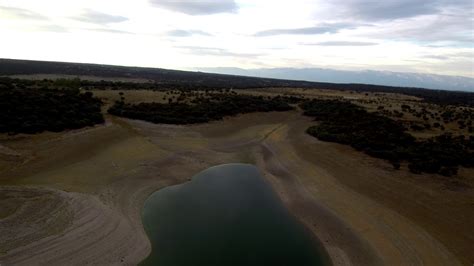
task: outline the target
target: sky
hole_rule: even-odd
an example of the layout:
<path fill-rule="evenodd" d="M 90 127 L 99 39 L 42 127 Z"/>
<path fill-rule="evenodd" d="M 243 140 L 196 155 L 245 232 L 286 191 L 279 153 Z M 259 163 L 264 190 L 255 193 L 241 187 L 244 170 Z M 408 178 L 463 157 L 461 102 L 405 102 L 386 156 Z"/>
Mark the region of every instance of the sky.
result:
<path fill-rule="evenodd" d="M 211 67 L 234 67 L 250 69 L 263 68 L 326 68 L 344 70 L 368 70 L 425 73 L 474 77 L 474 9 L 472 0 L 275 0 L 72 0 L 0 0 L 0 58 L 7 58 L 109 64 L 190 70 Z"/>

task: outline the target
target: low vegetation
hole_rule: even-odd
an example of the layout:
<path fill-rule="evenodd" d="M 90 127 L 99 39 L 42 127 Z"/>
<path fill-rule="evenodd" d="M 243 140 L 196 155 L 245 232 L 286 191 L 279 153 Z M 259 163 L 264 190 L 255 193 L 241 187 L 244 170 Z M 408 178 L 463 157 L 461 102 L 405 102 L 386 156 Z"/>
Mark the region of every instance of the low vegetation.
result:
<path fill-rule="evenodd" d="M 311 100 L 301 104 L 304 114 L 315 118 L 320 123 L 307 129 L 307 133 L 321 140 L 350 145 L 356 149 L 378 158 L 389 160 L 396 169 L 400 168 L 400 162 L 407 161 L 410 170 L 415 173 L 437 173 L 447 176 L 456 175 L 459 166 L 474 167 L 474 138 L 461 136 L 455 137 L 447 134 L 420 141 L 411 136 L 401 124 L 396 121 L 376 113 L 370 113 L 363 108 L 348 102 L 333 100 Z"/>
<path fill-rule="evenodd" d="M 257 88 L 285 88 L 289 87 L 298 88 L 338 90 L 361 92 L 377 92 L 399 93 L 419 97 L 428 102 L 441 105 L 458 105 L 474 107 L 474 93 L 464 92 L 433 90 L 418 88 L 413 88 L 360 84 L 343 84 L 289 80 L 285 80 L 205 73 L 152 68 L 129 67 L 105 65 L 53 62 L 0 59 L 0 75 L 39 74 L 48 74 L 82 76 L 90 76 L 140 79 L 147 82 L 143 83 L 98 81 L 100 82 L 81 81 L 81 86 L 107 89 L 136 89 L 137 87 L 157 90 L 170 89 L 190 90 L 238 88 L 242 89 Z"/>
<path fill-rule="evenodd" d="M 91 92 L 81 93 L 77 90 L 68 89 L 60 90 L 53 90 L 41 88 L 27 88 L 17 87 L 10 83 L 2 84 L 0 91 L 0 132 L 12 134 L 23 133 L 32 134 L 47 131 L 59 132 L 67 129 L 75 129 L 93 125 L 105 122 L 101 113 L 101 101 L 93 96 Z"/>
<path fill-rule="evenodd" d="M 162 103 L 150 103 L 128 104 L 123 101 L 116 102 L 108 111 L 110 114 L 133 119 L 139 119 L 155 123 L 178 124 L 188 124 L 203 123 L 215 120 L 219 120 L 227 116 L 234 116 L 238 114 L 257 112 L 282 111 L 286 111 L 294 109 L 281 97 L 265 98 L 261 96 L 235 95 L 233 94 L 213 94 L 212 97 L 202 97 L 196 98 L 190 102 L 171 102 L 166 104 Z"/>
<path fill-rule="evenodd" d="M 390 161 L 398 169 L 406 161 L 410 170 L 415 173 L 438 173 L 448 176 L 455 175 L 459 166 L 471 167 L 474 165 L 472 125 L 473 116 L 471 107 L 449 105 L 450 100 L 437 104 L 416 101 L 390 102 L 383 102 L 378 99 L 359 99 L 358 105 L 345 101 L 340 97 L 336 99 L 304 101 L 302 95 L 290 96 L 267 96 L 248 94 L 237 94 L 235 90 L 224 86 L 215 88 L 194 90 L 189 87 L 173 83 L 128 83 L 105 81 L 86 81 L 78 79 L 36 80 L 27 80 L 0 78 L 0 132 L 12 134 L 21 133 L 36 133 L 46 131 L 60 131 L 103 123 L 104 119 L 101 113 L 101 101 L 93 96 L 92 92 L 80 93 L 89 89 L 108 90 L 120 90 L 118 99 L 108 111 L 111 115 L 143 120 L 155 123 L 178 124 L 188 124 L 203 123 L 241 114 L 255 112 L 286 111 L 294 109 L 291 105 L 299 103 L 305 114 L 319 121 L 318 125 L 308 128 L 308 133 L 324 141 L 329 141 L 349 145 L 372 156 Z M 124 92 L 143 87 L 150 90 L 161 91 L 160 102 L 127 104 Z M 429 131 L 435 132 L 418 140 L 407 132 Z M 371 101 L 365 105 L 372 105 L 375 112 L 367 112 L 363 101 Z M 422 90 L 425 99 L 431 93 L 435 95 L 434 91 Z M 203 84 L 193 83 L 196 88 L 201 88 Z M 449 94 L 455 99 L 459 94 Z M 457 136 L 452 135 L 448 132 L 456 132 Z M 174 89 L 165 89 L 166 85 Z"/>

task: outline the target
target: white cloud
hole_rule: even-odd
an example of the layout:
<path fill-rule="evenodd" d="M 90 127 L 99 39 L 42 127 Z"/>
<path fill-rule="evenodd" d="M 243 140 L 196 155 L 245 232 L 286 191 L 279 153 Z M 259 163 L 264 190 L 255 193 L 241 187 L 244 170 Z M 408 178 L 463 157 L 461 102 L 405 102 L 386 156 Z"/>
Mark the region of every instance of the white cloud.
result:
<path fill-rule="evenodd" d="M 72 17 L 74 19 L 85 22 L 99 24 L 120 23 L 128 20 L 129 19 L 123 16 L 113 15 L 104 13 L 89 9 L 85 9 L 79 16 Z"/>
<path fill-rule="evenodd" d="M 190 15 L 207 15 L 221 13 L 233 13 L 237 11 L 238 7 L 234 0 L 195 0 L 149 0 L 153 5 L 157 7 L 167 9 L 172 11 L 184 13 Z"/>
<path fill-rule="evenodd" d="M 368 69 L 424 72 L 442 74 L 474 76 L 473 69 L 469 63 L 473 61 L 473 10 L 466 7 L 468 1 L 455 0 L 415 1 L 402 0 L 372 1 L 369 8 L 362 4 L 369 0 L 291 0 L 225 0 L 219 1 L 97 0 L 0 0 L 0 57 L 133 65 L 186 69 L 197 67 L 238 67 L 245 68 L 268 67 L 328 67 L 340 69 Z"/>

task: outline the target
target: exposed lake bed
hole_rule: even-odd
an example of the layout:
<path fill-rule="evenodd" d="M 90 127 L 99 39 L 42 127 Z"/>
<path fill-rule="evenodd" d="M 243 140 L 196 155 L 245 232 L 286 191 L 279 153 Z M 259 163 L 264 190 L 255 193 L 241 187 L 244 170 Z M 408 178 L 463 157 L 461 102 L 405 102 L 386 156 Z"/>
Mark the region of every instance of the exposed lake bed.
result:
<path fill-rule="evenodd" d="M 152 194 L 146 201 L 142 215 L 144 226 L 152 244 L 152 251 L 149 257 L 140 264 L 145 265 L 328 265 L 327 256 L 313 235 L 288 212 L 268 183 L 261 177 L 256 166 L 245 164 L 226 164 L 209 168 L 194 176 L 190 182 L 162 189 Z"/>
<path fill-rule="evenodd" d="M 235 162 L 244 162 L 256 165 L 261 175 L 272 187 L 286 207 L 324 246 L 334 265 L 461 265 L 450 251 L 461 252 L 468 263 L 473 253 L 462 252 L 462 247 L 470 247 L 469 208 L 472 197 L 467 193 L 451 192 L 431 186 L 429 192 L 433 195 L 426 198 L 426 180 L 422 185 L 414 185 L 415 176 L 392 168 L 340 145 L 317 141 L 303 131 L 315 122 L 296 112 L 248 114 L 223 121 L 201 125 L 185 126 L 158 125 L 128 119 L 110 119 L 107 125 L 78 131 L 58 134 L 46 133 L 17 141 L 13 139 L 3 144 L 16 151 L 31 150 L 35 156 L 32 161 L 24 151 L 19 159 L 0 162 L 0 167 L 6 164 L 12 169 L 2 173 L 3 184 L 27 191 L 43 186 L 56 191 L 72 202 L 66 210 L 74 220 L 65 219 L 66 230 L 54 236 L 43 219 L 35 219 L 39 215 L 33 215 L 27 220 L 13 214 L 2 220 L 40 229 L 31 231 L 31 235 L 12 234 L 23 241 L 23 245 L 13 245 L 4 253 L 0 253 L 0 263 L 7 265 L 136 265 L 146 259 L 152 251 L 150 240 L 143 226 L 142 214 L 145 201 L 156 191 L 188 182 L 191 177 L 210 167 Z M 454 219 L 440 219 L 442 213 L 454 207 L 465 210 L 465 216 L 458 216 Z M 47 233 L 48 237 L 37 240 L 36 232 Z M 47 214 L 46 221 L 57 218 L 57 214 Z M 24 159 L 28 161 L 18 167 L 15 160 Z M 425 221 L 437 227 L 420 227 Z M 424 219 L 406 212 L 423 213 Z M 465 233 L 452 235 L 452 228 Z M 2 203 L 8 205 L 12 199 L 7 197 Z M 444 242 L 452 238 L 463 242 Z M 0 242 L 8 240 L 1 233 Z"/>

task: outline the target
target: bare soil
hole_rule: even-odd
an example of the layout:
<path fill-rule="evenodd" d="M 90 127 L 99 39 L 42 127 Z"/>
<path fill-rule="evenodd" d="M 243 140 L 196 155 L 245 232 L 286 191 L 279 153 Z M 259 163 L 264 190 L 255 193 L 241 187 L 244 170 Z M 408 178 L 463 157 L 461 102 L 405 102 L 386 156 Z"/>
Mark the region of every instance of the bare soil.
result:
<path fill-rule="evenodd" d="M 150 251 L 150 245 L 141 224 L 141 210 L 144 202 L 151 193 L 163 187 L 184 182 L 200 171 L 217 164 L 243 162 L 255 164 L 278 193 L 285 204 L 322 242 L 335 265 L 470 265 L 473 261 L 474 231 L 471 225 L 474 220 L 474 194 L 469 187 L 456 185 L 455 180 L 425 175 L 411 175 L 403 166 L 401 171 L 396 171 L 383 161 L 371 158 L 342 145 L 322 142 L 305 134 L 304 129 L 315 123 L 295 111 L 282 113 L 249 114 L 201 125 L 185 126 L 156 125 L 144 122 L 108 117 L 106 125 L 63 133 L 45 133 L 37 135 L 0 136 L 0 258 L 1 265 L 61 264 L 76 265 L 135 265 L 145 258 Z M 473 170 L 461 169 L 459 178 L 464 184 L 473 185 Z"/>

